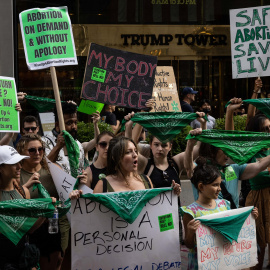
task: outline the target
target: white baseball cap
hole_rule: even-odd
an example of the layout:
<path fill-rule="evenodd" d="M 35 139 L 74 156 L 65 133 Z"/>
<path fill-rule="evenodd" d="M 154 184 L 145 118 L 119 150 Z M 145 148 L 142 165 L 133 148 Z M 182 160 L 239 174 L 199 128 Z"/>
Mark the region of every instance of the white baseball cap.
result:
<path fill-rule="evenodd" d="M 15 164 L 19 162 L 23 159 L 27 159 L 31 157 L 28 156 L 20 155 L 13 147 L 6 145 L 2 146 L 0 146 L 0 165 L 3 164 Z"/>

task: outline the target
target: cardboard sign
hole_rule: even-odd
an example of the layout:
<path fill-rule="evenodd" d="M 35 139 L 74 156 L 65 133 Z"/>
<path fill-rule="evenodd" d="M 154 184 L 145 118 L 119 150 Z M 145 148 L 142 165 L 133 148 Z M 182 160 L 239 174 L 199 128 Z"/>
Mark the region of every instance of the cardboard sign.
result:
<path fill-rule="evenodd" d="M 248 268 L 257 264 L 257 252 L 256 229 L 255 221 L 254 217 L 250 214 L 243 225 L 238 237 L 237 244 L 234 240 L 232 244 L 219 233 L 202 224 L 200 226 L 196 231 L 198 262 L 199 269 L 220 269 L 224 270 L 229 269 L 243 269 Z M 252 207 L 243 208 L 226 211 L 201 217 L 199 219 L 213 219 L 236 215 L 246 211 Z"/>
<path fill-rule="evenodd" d="M 87 199 L 72 200 L 71 213 L 72 211 L 71 222 L 72 260 L 72 269 L 83 270 L 87 269 L 96 270 L 112 270 L 120 269 L 137 270 L 180 269 L 181 262 L 180 257 L 179 228 L 177 197 L 172 191 L 160 194 L 148 202 L 132 225 L 128 223 L 106 207 L 96 202 L 91 201 Z"/>
<path fill-rule="evenodd" d="M 104 106 L 104 104 L 102 103 L 95 102 L 88 100 L 82 100 L 79 106 L 78 111 L 84 113 L 91 115 L 92 114 L 97 112 L 95 111 L 97 111 L 101 112 Z"/>
<path fill-rule="evenodd" d="M 153 89 L 154 79 L 157 62 L 157 57 L 132 53 L 120 50 L 110 48 L 91 43 L 90 46 L 88 59 L 86 65 L 85 73 L 81 96 L 84 99 L 88 99 L 97 102 L 119 106 L 140 109 L 145 108 L 145 102 L 151 98 Z"/>
<path fill-rule="evenodd" d="M 270 76 L 270 69 L 269 62 L 270 58 L 269 54 L 270 36 L 269 28 L 270 22 L 270 6 L 262 6 L 256 7 L 230 10 L 230 20 L 231 42 L 232 70 L 233 74 L 233 78 L 240 78 L 264 76 Z"/>
<path fill-rule="evenodd" d="M 19 16 L 26 60 L 29 69 L 32 70 L 44 69 L 51 66 L 77 65 L 77 59 L 72 30 L 71 23 L 68 13 L 67 7 L 50 7 L 42 9 L 37 8 L 31 9 L 21 12 Z"/>
<path fill-rule="evenodd" d="M 55 126 L 55 122 L 54 113 L 52 112 L 47 112 L 45 113 L 39 113 L 40 121 L 42 126 L 43 134 L 45 136 L 49 134 Z"/>
<path fill-rule="evenodd" d="M 68 174 L 57 166 L 47 159 L 47 161 L 51 175 L 53 179 L 55 186 L 59 196 L 59 200 L 63 202 L 69 199 L 69 195 L 73 189 L 76 182 L 76 179 L 69 174 Z M 83 190 L 83 194 L 89 193 L 93 193 L 93 190 L 83 184 L 82 184 L 77 188 Z M 70 209 L 68 213 L 67 212 L 67 217 L 70 223 L 70 216 L 71 214 Z"/>
<path fill-rule="evenodd" d="M 18 103 L 17 98 L 17 94 L 15 82 L 14 78 L 0 76 L 0 110 L 1 114 L 0 119 L 0 131 L 3 132 L 20 132 L 19 117 L 19 112 L 15 110 L 15 105 Z"/>
<path fill-rule="evenodd" d="M 155 74 L 155 76 L 153 92 L 154 105 L 153 112 L 171 111 L 172 112 L 182 112 L 180 103 L 178 95 L 176 83 L 174 74 L 173 67 L 167 66 L 157 66 Z"/>

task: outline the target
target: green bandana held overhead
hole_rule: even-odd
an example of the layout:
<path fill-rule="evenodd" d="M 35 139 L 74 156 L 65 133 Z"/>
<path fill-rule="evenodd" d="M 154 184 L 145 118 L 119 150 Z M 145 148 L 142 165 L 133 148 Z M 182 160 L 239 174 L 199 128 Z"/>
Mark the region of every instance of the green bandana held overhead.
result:
<path fill-rule="evenodd" d="M 65 140 L 65 144 L 67 149 L 69 161 L 70 166 L 71 174 L 76 179 L 79 173 L 78 171 L 79 167 L 79 162 L 80 152 L 79 147 L 75 140 L 74 139 L 67 131 L 63 131 L 64 138 Z"/>
<path fill-rule="evenodd" d="M 243 100 L 244 103 L 250 104 L 254 106 L 269 118 L 270 118 L 270 98 L 263 98 L 261 99 L 251 99 Z M 228 102 L 225 106 L 225 109 L 230 103 L 232 102 Z"/>
<path fill-rule="evenodd" d="M 231 244 L 233 240 L 237 242 L 238 238 L 238 236 L 241 230 L 244 223 L 252 211 L 254 209 L 252 208 L 244 212 L 236 215 L 225 217 L 212 219 L 200 218 L 195 218 L 198 220 L 203 224 L 211 228 L 220 233 L 229 240 Z"/>
<path fill-rule="evenodd" d="M 254 155 L 262 149 L 270 147 L 270 134 L 268 133 L 257 132 L 237 131 L 213 130 L 203 130 L 201 134 L 195 136 L 190 134 L 186 138 L 186 140 L 193 139 L 198 140 L 202 142 L 210 144 L 223 150 L 225 154 L 229 157 L 235 162 L 239 164 L 243 164 L 248 162 Z"/>
<path fill-rule="evenodd" d="M 139 124 L 145 128 L 153 135 L 158 138 L 161 142 L 165 143 L 171 141 L 174 137 L 180 133 L 182 129 L 188 125 L 199 116 L 195 113 L 181 112 L 146 112 L 144 113 L 137 113 L 132 117 L 132 121 Z M 124 119 L 122 122 L 122 129 L 124 129 L 125 121 Z M 208 120 L 206 116 L 204 118 Z"/>

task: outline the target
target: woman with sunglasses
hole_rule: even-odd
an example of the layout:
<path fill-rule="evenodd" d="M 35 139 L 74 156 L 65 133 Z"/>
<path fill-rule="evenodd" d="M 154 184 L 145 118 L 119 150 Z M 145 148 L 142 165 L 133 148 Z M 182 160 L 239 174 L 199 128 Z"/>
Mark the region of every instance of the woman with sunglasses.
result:
<path fill-rule="evenodd" d="M 106 173 L 107 165 L 107 153 L 110 141 L 116 136 L 111 132 L 109 131 L 104 131 L 98 135 L 97 139 L 96 150 L 98 153 L 98 157 L 95 162 L 90 165 L 86 170 L 88 176 L 89 185 L 93 191 L 97 183 L 100 179 L 100 177 Z"/>
<path fill-rule="evenodd" d="M 41 183 L 52 197 L 59 198 L 58 194 L 52 178 L 45 157 L 44 143 L 39 135 L 29 134 L 21 137 L 17 145 L 17 149 L 19 153 L 30 157 L 21 161 L 21 166 L 22 166 L 20 178 L 20 182 L 22 185 L 30 190 L 31 198 L 38 198 L 38 191 L 36 188 L 33 192 L 32 187 L 34 183 Z M 66 238 L 65 232 L 61 235 L 63 228 L 70 227 L 65 216 L 59 219 L 60 230 L 59 230 L 58 234 L 48 234 L 48 223 L 46 222 L 35 232 L 33 241 L 40 250 L 41 255 L 40 258 L 40 263 L 41 269 L 60 269 L 62 261 L 61 252 L 62 254 L 61 237 L 63 242 Z"/>

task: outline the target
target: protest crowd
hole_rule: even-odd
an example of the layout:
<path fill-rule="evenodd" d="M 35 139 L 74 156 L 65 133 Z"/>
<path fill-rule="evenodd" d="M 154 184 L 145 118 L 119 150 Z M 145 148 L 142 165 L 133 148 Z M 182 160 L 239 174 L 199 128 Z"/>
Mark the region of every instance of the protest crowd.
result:
<path fill-rule="evenodd" d="M 172 67 L 157 67 L 157 57 L 130 53 L 94 44 L 90 45 L 81 95 L 81 105 L 72 100 L 61 100 L 57 86 L 55 67 L 68 61 L 69 65 L 77 64 L 75 49 L 69 43 L 72 36 L 69 18 L 65 21 L 66 11 L 55 9 L 58 11 L 22 12 L 20 16 L 25 51 L 28 51 L 26 62 L 30 70 L 50 67 L 55 99 L 34 97 L 22 92 L 17 93 L 14 81 L 0 76 L 1 88 L 14 92 L 10 102 L 1 103 L 0 178 L 0 270 L 31 269 L 59 270 L 80 269 L 106 270 L 219 269 L 263 269 L 264 259 L 269 261 L 267 268 L 270 268 L 270 253 L 268 247 L 270 239 L 270 98 L 261 94 L 263 79 L 256 75 L 250 98 L 232 97 L 226 105 L 225 129 L 218 129 L 211 101 L 201 95 L 190 86 L 179 89 L 180 99 L 172 84 L 168 84 L 170 96 L 165 98 L 166 91 L 157 82 L 157 76 L 167 77 Z M 50 36 L 53 40 L 57 38 L 66 45 L 34 49 L 33 39 L 27 40 L 34 26 L 40 31 L 68 31 L 62 36 Z M 23 107 L 29 106 L 33 100 L 40 106 L 48 106 L 54 127 L 46 133 L 38 114 L 21 117 Z M 93 127 L 94 135 L 89 141 L 78 141 L 78 135 L 81 131 L 77 121 L 82 113 L 90 115 L 88 124 Z M 173 154 L 174 140 L 188 125 L 190 130 L 185 140 L 185 151 Z M 189 192 L 182 184 L 182 180 L 188 181 L 194 197 L 189 205 L 183 205 L 182 195 Z M 235 130 L 235 117 L 246 116 L 245 131 Z M 121 108 L 129 108 L 129 112 L 120 119 L 115 112 Z M 65 22 L 40 24 L 39 20 L 60 19 Z M 57 54 L 66 56 L 62 62 L 52 57 Z M 10 118 L 17 118 L 14 125 L 4 124 Z M 107 124 L 105 130 L 99 131 L 100 122 Z M 163 104 L 158 104 L 157 95 L 164 100 Z M 238 32 L 236 40 L 244 37 Z M 263 9 L 264 19 L 268 12 Z M 260 20 L 255 16 L 252 23 Z M 238 61 L 238 73 L 241 69 Z"/>

